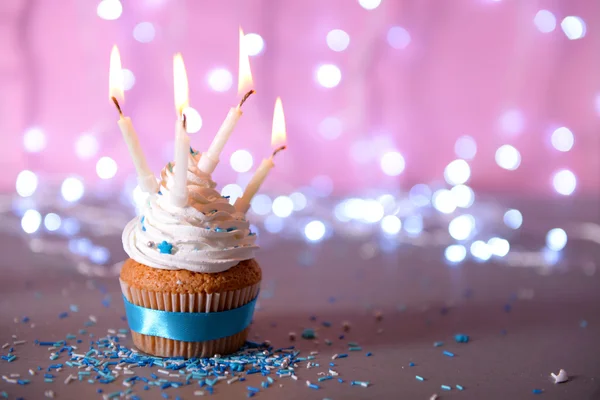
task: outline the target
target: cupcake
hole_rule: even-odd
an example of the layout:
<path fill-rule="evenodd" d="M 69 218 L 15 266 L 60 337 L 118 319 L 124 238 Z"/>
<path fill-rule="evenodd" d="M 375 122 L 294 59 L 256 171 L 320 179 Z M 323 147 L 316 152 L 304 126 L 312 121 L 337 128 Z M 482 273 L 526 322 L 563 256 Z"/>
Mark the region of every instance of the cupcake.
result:
<path fill-rule="evenodd" d="M 188 202 L 185 207 L 174 207 L 169 200 L 170 191 L 174 184 L 174 165 L 170 162 L 161 172 L 160 192 L 150 195 L 140 209 L 140 216 L 135 218 L 125 227 L 122 238 L 124 249 L 130 258 L 124 262 L 120 277 L 126 312 L 134 343 L 139 350 L 152 355 L 166 357 L 202 357 L 231 353 L 239 349 L 245 342 L 261 280 L 261 270 L 254 257 L 256 235 L 250 231 L 248 222 L 242 213 L 236 211 L 227 198 L 222 196 L 214 189 L 216 185 L 210 176 L 200 171 L 197 166 L 200 157 L 197 152 L 190 151 L 187 174 Z"/>

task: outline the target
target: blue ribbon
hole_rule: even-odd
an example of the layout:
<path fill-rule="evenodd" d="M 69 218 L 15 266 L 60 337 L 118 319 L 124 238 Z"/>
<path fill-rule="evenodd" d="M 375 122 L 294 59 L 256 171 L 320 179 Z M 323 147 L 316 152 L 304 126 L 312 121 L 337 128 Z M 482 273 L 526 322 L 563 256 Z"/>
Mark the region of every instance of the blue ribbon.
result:
<path fill-rule="evenodd" d="M 174 312 L 151 309 L 132 304 L 123 295 L 127 319 L 131 330 L 141 334 L 188 342 L 202 342 L 230 336 L 243 331 L 251 322 L 256 302 L 256 298 L 243 306 L 227 311 L 203 313 Z"/>

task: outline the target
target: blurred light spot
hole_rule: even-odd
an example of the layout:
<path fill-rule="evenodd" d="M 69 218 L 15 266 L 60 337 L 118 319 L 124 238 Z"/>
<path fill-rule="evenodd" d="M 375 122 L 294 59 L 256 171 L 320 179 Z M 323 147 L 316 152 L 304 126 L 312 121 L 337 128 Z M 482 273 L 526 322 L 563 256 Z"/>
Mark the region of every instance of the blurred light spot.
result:
<path fill-rule="evenodd" d="M 455 144 L 454 148 L 455 154 L 459 157 L 463 159 L 469 160 L 474 158 L 476 154 L 477 150 L 477 145 L 475 139 L 470 136 L 466 135 L 458 138 Z"/>
<path fill-rule="evenodd" d="M 258 55 L 262 53 L 264 49 L 264 40 L 259 34 L 255 33 L 249 33 L 245 34 L 243 42 L 246 53 L 250 56 L 254 56 Z"/>
<path fill-rule="evenodd" d="M 356 163 L 364 164 L 372 160 L 375 155 L 375 152 L 371 145 L 370 141 L 366 140 L 358 140 L 351 144 L 350 152 L 352 158 Z"/>
<path fill-rule="evenodd" d="M 390 46 L 396 49 L 403 49 L 407 47 L 410 43 L 411 39 L 409 32 L 405 29 L 399 26 L 394 26 L 389 29 L 387 35 L 387 41 Z"/>
<path fill-rule="evenodd" d="M 83 196 L 84 192 L 84 186 L 82 181 L 78 178 L 72 177 L 67 177 L 63 182 L 61 186 L 61 194 L 64 199 L 69 202 L 74 202 L 79 200 Z"/>
<path fill-rule="evenodd" d="M 381 221 L 381 228 L 386 234 L 394 235 L 400 232 L 402 225 L 400 219 L 394 215 L 386 215 Z"/>
<path fill-rule="evenodd" d="M 444 252 L 445 257 L 449 262 L 456 263 L 462 262 L 466 257 L 467 252 L 466 248 L 462 245 L 458 244 L 454 244 L 447 247 Z"/>
<path fill-rule="evenodd" d="M 564 127 L 560 127 L 553 132 L 551 138 L 551 142 L 554 148 L 562 152 L 566 152 L 572 149 L 574 142 L 574 136 L 572 132 L 568 128 Z"/>
<path fill-rule="evenodd" d="M 475 229 L 475 218 L 471 215 L 466 214 L 457 217 L 452 220 L 449 224 L 448 230 L 451 237 L 456 240 L 465 240 L 469 238 L 473 233 Z"/>
<path fill-rule="evenodd" d="M 471 244 L 470 249 L 472 256 L 480 260 L 485 261 L 489 260 L 492 254 L 488 244 L 480 240 L 477 240 Z"/>
<path fill-rule="evenodd" d="M 563 229 L 559 228 L 554 228 L 549 231 L 546 236 L 546 244 L 548 248 L 554 251 L 560 251 L 566 246 L 568 238 L 566 233 Z"/>
<path fill-rule="evenodd" d="M 327 117 L 320 122 L 318 126 L 318 131 L 325 139 L 329 140 L 333 140 L 337 138 L 341 135 L 342 131 L 342 123 L 339 118 L 333 117 Z"/>
<path fill-rule="evenodd" d="M 112 158 L 108 157 L 103 157 L 98 160 L 96 167 L 96 171 L 98 176 L 102 179 L 108 179 L 112 178 L 116 175 L 118 168 L 117 164 Z"/>
<path fill-rule="evenodd" d="M 36 232 L 39 228 L 41 224 L 42 220 L 41 214 L 37 210 L 29 209 L 24 214 L 21 220 L 21 224 L 22 228 L 26 233 L 30 234 Z"/>
<path fill-rule="evenodd" d="M 274 199 L 272 206 L 273 213 L 278 217 L 285 218 L 291 215 L 293 211 L 294 206 L 292 200 L 287 196 L 279 196 Z"/>
<path fill-rule="evenodd" d="M 303 193 L 298 192 L 294 192 L 289 196 L 293 203 L 293 207 L 294 211 L 299 211 L 303 210 L 306 206 L 307 204 L 307 200 Z"/>
<path fill-rule="evenodd" d="M 495 160 L 498 165 L 502 168 L 509 170 L 516 170 L 519 166 L 521 162 L 521 156 L 518 150 L 514 147 L 510 145 L 504 145 L 497 149 L 495 156 Z"/>
<path fill-rule="evenodd" d="M 376 8 L 381 4 L 381 0 L 358 0 L 360 6 L 367 10 L 372 10 Z"/>
<path fill-rule="evenodd" d="M 541 10 L 536 13 L 534 19 L 534 23 L 539 31 L 543 33 L 548 33 L 554 31 L 556 27 L 556 19 L 553 13 L 547 10 Z"/>
<path fill-rule="evenodd" d="M 334 215 L 336 219 L 342 222 L 347 222 L 351 219 L 349 215 L 347 214 L 346 210 L 347 204 L 346 206 L 346 201 L 339 203 L 334 207 Z"/>
<path fill-rule="evenodd" d="M 142 191 L 140 187 L 136 186 L 132 192 L 132 199 L 135 206 L 139 209 L 143 208 L 148 198 L 149 194 Z"/>
<path fill-rule="evenodd" d="M 234 204 L 235 200 L 243 195 L 243 191 L 241 187 L 239 185 L 235 184 L 228 184 L 223 187 L 221 194 L 223 196 L 229 196 L 229 200 L 230 204 Z"/>
<path fill-rule="evenodd" d="M 326 228 L 323 222 L 317 220 L 313 220 L 306 225 L 304 229 L 304 234 L 309 241 L 316 242 L 320 241 L 324 236 L 326 232 Z"/>
<path fill-rule="evenodd" d="M 108 249 L 104 247 L 96 246 L 94 246 L 91 250 L 89 254 L 89 258 L 93 263 L 98 264 L 103 264 L 107 263 L 110 257 L 110 253 Z"/>
<path fill-rule="evenodd" d="M 382 171 L 387 175 L 391 176 L 395 176 L 399 175 L 404 171 L 405 167 L 405 161 L 402 155 L 398 152 L 393 151 L 385 153 L 381 158 L 380 164 Z"/>
<path fill-rule="evenodd" d="M 446 189 L 441 189 L 433 193 L 432 199 L 432 203 L 434 208 L 440 212 L 445 214 L 449 214 L 455 211 L 457 206 L 456 201 L 454 197 L 450 191 Z"/>
<path fill-rule="evenodd" d="M 463 185 L 457 185 L 449 189 L 454 197 L 455 202 L 457 207 L 464 208 L 468 208 L 473 205 L 474 201 L 474 192 L 469 186 Z"/>
<path fill-rule="evenodd" d="M 99 143 L 94 135 L 89 133 L 87 133 L 79 136 L 75 143 L 75 152 L 78 157 L 83 160 L 88 159 L 96 155 L 99 147 Z"/>
<path fill-rule="evenodd" d="M 61 217 L 58 215 L 54 213 L 50 213 L 45 216 L 44 221 L 44 225 L 47 230 L 52 232 L 57 230 L 60 228 L 61 224 Z"/>
<path fill-rule="evenodd" d="M 464 160 L 459 159 L 451 162 L 447 165 L 444 171 L 444 175 L 445 179 L 448 184 L 453 185 L 463 184 L 467 182 L 470 177 L 471 171 L 468 163 Z"/>
<path fill-rule="evenodd" d="M 330 64 L 326 64 L 318 67 L 316 74 L 316 79 L 320 85 L 326 88 L 332 88 L 337 86 L 340 82 L 342 77 L 340 69 L 336 65 Z"/>
<path fill-rule="evenodd" d="M 508 241 L 502 238 L 494 237 L 489 239 L 487 244 L 492 254 L 499 257 L 504 257 L 509 253 L 510 249 L 510 245 Z"/>
<path fill-rule="evenodd" d="M 333 191 L 333 183 L 332 179 L 328 176 L 324 175 L 319 175 L 311 180 L 311 186 L 316 189 L 317 193 L 320 197 L 326 197 L 330 195 Z"/>
<path fill-rule="evenodd" d="M 122 70 L 123 80 L 123 86 L 124 90 L 129 90 L 134 86 L 135 82 L 135 77 L 132 71 L 128 69 L 123 68 Z"/>
<path fill-rule="evenodd" d="M 42 130 L 38 128 L 29 128 L 25 133 L 23 137 L 23 143 L 24 147 L 27 152 L 36 153 L 41 151 L 45 148 L 47 143 L 46 136 Z"/>
<path fill-rule="evenodd" d="M 572 171 L 566 169 L 563 169 L 554 174 L 553 181 L 553 185 L 556 192 L 562 195 L 571 195 L 575 190 L 577 185 L 577 181 L 576 177 Z"/>
<path fill-rule="evenodd" d="M 101 18 L 105 20 L 116 20 L 121 16 L 123 9 L 121 2 L 118 0 L 102 0 L 97 7 L 97 15 Z"/>
<path fill-rule="evenodd" d="M 394 196 L 390 194 L 385 194 L 378 197 L 377 200 L 383 207 L 385 212 L 388 213 L 393 213 L 397 212 L 396 204 L 396 200 Z"/>
<path fill-rule="evenodd" d="M 68 218 L 67 218 L 62 221 L 62 232 L 64 232 L 64 234 L 68 236 L 72 236 L 78 234 L 80 230 L 80 224 L 78 220 L 72 217 Z"/>
<path fill-rule="evenodd" d="M 415 206 L 420 207 L 424 207 L 429 205 L 431 201 L 432 193 L 431 189 L 425 184 L 417 184 L 411 188 L 409 192 L 409 199 Z"/>
<path fill-rule="evenodd" d="M 380 203 L 375 200 L 368 200 L 364 202 L 364 208 L 362 211 L 362 220 L 368 223 L 374 223 L 378 222 L 382 219 L 384 215 L 384 211 L 383 207 Z"/>
<path fill-rule="evenodd" d="M 224 68 L 219 68 L 213 70 L 209 72 L 208 77 L 208 82 L 210 87 L 214 90 L 218 92 L 224 92 L 230 89 L 232 85 L 233 81 L 231 72 Z"/>
<path fill-rule="evenodd" d="M 507 211 L 506 211 L 503 218 L 505 225 L 512 229 L 518 229 L 522 225 L 523 219 L 522 215 L 520 211 L 515 209 L 511 209 Z"/>
<path fill-rule="evenodd" d="M 134 39 L 142 43 L 148 43 L 152 41 L 155 37 L 155 29 L 153 24 L 149 22 L 141 22 L 134 27 L 133 34 Z"/>
<path fill-rule="evenodd" d="M 266 215 L 271 212 L 272 202 L 269 196 L 264 194 L 256 194 L 251 201 L 251 206 L 253 212 L 259 215 Z"/>
<path fill-rule="evenodd" d="M 85 238 L 80 238 L 78 239 L 74 239 L 70 240 L 68 245 L 69 249 L 72 253 L 84 256 L 88 255 L 92 251 L 93 247 L 92 243 L 89 239 Z"/>
<path fill-rule="evenodd" d="M 586 26 L 584 21 L 580 17 L 574 16 L 568 16 L 563 19 L 561 23 L 561 27 L 563 31 L 567 38 L 571 40 L 575 40 L 580 39 L 584 37 L 586 33 Z"/>
<path fill-rule="evenodd" d="M 558 251 L 554 251 L 548 248 L 543 248 L 542 253 L 545 262 L 549 265 L 553 265 L 560 261 L 560 254 Z"/>
<path fill-rule="evenodd" d="M 418 236 L 422 232 L 423 228 L 423 223 L 421 215 L 414 215 L 406 218 L 403 225 L 405 231 L 408 235 L 413 236 Z"/>
<path fill-rule="evenodd" d="M 36 174 L 31 171 L 27 170 L 23 170 L 17 175 L 16 184 L 16 191 L 20 196 L 24 197 L 28 197 L 34 194 L 38 186 L 38 178 Z"/>
<path fill-rule="evenodd" d="M 521 133 L 524 127 L 524 118 L 522 114 L 519 110 L 508 110 L 501 116 L 500 121 L 501 129 L 505 132 L 511 134 L 517 134 Z"/>
<path fill-rule="evenodd" d="M 597 94 L 595 100 L 595 109 L 597 114 L 600 115 L 600 94 Z"/>
<path fill-rule="evenodd" d="M 350 42 L 350 38 L 348 34 L 344 31 L 340 29 L 336 29 L 329 31 L 326 37 L 326 41 L 329 48 L 334 51 L 339 52 L 345 50 L 348 46 Z"/>
<path fill-rule="evenodd" d="M 340 220 L 360 219 L 363 217 L 364 213 L 365 204 L 365 200 L 358 198 L 352 198 L 340 203 L 340 216 Z M 336 209 L 336 211 L 336 217 L 338 214 Z"/>
<path fill-rule="evenodd" d="M 186 107 L 183 111 L 183 113 L 186 117 L 186 129 L 187 133 L 193 134 L 198 132 L 201 128 L 203 124 L 202 118 L 198 111 L 191 107 Z"/>
<path fill-rule="evenodd" d="M 237 150 L 231 155 L 230 160 L 231 165 L 234 170 L 241 173 L 246 172 L 250 170 L 253 164 L 253 158 L 251 154 L 246 150 Z"/>
<path fill-rule="evenodd" d="M 284 226 L 284 222 L 283 219 L 275 215 L 270 215 L 265 218 L 264 223 L 265 230 L 266 230 L 271 233 L 278 233 L 282 231 Z"/>

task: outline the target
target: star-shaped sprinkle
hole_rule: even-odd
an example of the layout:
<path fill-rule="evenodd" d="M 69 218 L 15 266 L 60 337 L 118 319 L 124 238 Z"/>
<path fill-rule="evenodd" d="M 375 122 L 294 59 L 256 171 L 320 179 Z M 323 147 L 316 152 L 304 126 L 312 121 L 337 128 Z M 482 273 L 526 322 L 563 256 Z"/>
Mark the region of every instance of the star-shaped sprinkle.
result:
<path fill-rule="evenodd" d="M 146 229 L 144 225 L 145 217 L 146 216 L 142 216 L 141 219 L 141 221 L 142 231 L 146 231 Z"/>
<path fill-rule="evenodd" d="M 165 254 L 172 254 L 173 245 L 165 241 L 162 241 L 161 243 L 157 245 L 157 247 L 160 253 Z"/>

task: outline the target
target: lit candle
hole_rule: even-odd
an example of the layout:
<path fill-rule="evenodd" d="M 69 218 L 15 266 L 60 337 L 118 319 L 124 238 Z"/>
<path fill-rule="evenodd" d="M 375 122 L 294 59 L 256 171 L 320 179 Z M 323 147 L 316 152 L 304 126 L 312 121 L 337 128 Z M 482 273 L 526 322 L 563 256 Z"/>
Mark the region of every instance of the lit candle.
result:
<path fill-rule="evenodd" d="M 252 199 L 259 189 L 269 172 L 275 165 L 273 161 L 275 155 L 286 148 L 285 144 L 286 140 L 286 130 L 283 109 L 281 99 L 277 98 L 274 111 L 271 143 L 274 150 L 270 158 L 264 159 L 247 186 L 242 196 L 238 198 L 235 204 L 236 211 L 246 213 L 249 208 Z"/>
<path fill-rule="evenodd" d="M 245 94 L 239 104 L 235 107 L 231 108 L 225 120 L 219 129 L 208 150 L 202 154 L 199 164 L 199 169 L 208 174 L 212 174 L 216 167 L 219 161 L 219 157 L 224 147 L 242 114 L 241 107 L 247 99 L 254 91 L 251 89 L 253 85 L 248 55 L 243 44 L 244 34 L 241 28 L 239 30 L 239 55 L 238 88 L 238 95 Z"/>
<path fill-rule="evenodd" d="M 154 175 L 149 168 L 140 145 L 138 138 L 130 118 L 123 115 L 122 110 L 118 101 L 124 102 L 124 98 L 123 77 L 119 52 L 117 47 L 113 46 L 110 58 L 109 79 L 109 98 L 116 106 L 120 116 L 118 123 L 120 129 L 127 146 L 136 170 L 138 183 L 142 191 L 149 193 L 158 193 L 158 184 Z"/>
<path fill-rule="evenodd" d="M 174 185 L 169 194 L 172 204 L 179 207 L 183 207 L 187 205 L 188 199 L 187 178 L 188 160 L 190 149 L 190 140 L 186 130 L 185 117 L 182 111 L 189 105 L 188 81 L 183 59 L 180 53 L 174 56 L 173 64 L 175 105 L 178 117 L 176 123 L 175 158 L 174 156 L 175 168 Z"/>

